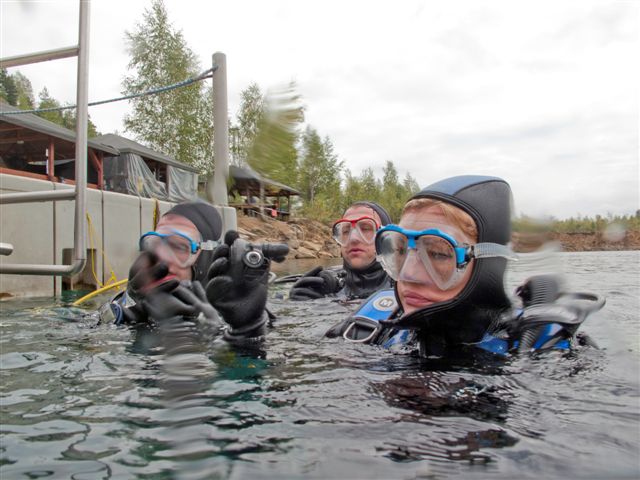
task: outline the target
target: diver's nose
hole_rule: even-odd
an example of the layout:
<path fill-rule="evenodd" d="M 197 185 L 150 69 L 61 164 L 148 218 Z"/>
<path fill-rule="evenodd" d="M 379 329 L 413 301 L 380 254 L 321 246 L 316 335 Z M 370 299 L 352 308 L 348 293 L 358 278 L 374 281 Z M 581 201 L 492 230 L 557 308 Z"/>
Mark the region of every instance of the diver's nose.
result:
<path fill-rule="evenodd" d="M 172 253 L 170 252 L 170 248 L 165 243 L 161 243 L 152 251 L 157 255 L 158 259 L 168 265 L 172 263 L 173 257 Z"/>
<path fill-rule="evenodd" d="M 429 285 L 434 283 L 427 271 L 415 249 L 410 248 L 406 257 L 399 275 L 399 280 L 414 283 Z"/>
<path fill-rule="evenodd" d="M 353 227 L 349 232 L 347 240 L 347 243 L 362 243 L 363 241 L 362 237 L 357 228 Z"/>

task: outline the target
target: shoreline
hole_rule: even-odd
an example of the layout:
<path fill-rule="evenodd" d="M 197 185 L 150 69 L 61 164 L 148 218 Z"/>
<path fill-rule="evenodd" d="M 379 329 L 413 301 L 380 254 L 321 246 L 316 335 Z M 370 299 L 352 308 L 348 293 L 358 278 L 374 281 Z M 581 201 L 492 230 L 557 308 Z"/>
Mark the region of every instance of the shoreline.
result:
<path fill-rule="evenodd" d="M 291 249 L 287 259 L 323 259 L 340 258 L 340 251 L 338 246 L 331 237 L 331 230 L 327 225 L 315 220 L 300 218 L 285 222 L 269 218 L 263 219 L 238 214 L 238 231 L 243 238 L 256 243 L 287 243 Z M 559 242 L 563 252 L 640 250 L 640 231 L 629 231 L 624 233 L 618 238 L 609 238 L 601 232 L 591 233 L 560 233 L 556 232 L 534 233 L 513 232 L 512 237 L 512 245 L 515 252 L 525 253 L 535 251 L 547 242 Z"/>

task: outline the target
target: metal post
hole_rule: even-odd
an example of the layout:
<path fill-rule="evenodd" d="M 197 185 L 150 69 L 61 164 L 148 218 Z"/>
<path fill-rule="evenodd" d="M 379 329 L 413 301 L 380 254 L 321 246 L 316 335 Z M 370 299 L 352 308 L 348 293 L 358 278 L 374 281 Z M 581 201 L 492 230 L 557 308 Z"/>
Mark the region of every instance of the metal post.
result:
<path fill-rule="evenodd" d="M 226 55 L 220 52 L 215 52 L 212 59 L 215 70 L 212 75 L 213 101 L 214 145 L 214 172 L 213 179 L 210 178 L 207 183 L 207 198 L 214 204 L 220 206 L 228 206 L 227 183 L 229 172 L 228 119 L 227 90 Z"/>
<path fill-rule="evenodd" d="M 7 57 L 0 59 L 0 68 L 7 68 L 32 64 L 41 62 L 67 58 L 75 56 L 78 54 L 78 46 L 72 46 L 61 48 L 38 52 L 30 54 L 11 57 Z"/>
<path fill-rule="evenodd" d="M 14 193 L 0 195 L 0 204 L 35 202 L 50 200 L 75 199 L 74 238 L 74 262 L 70 265 L 10 264 L 0 264 L 0 273 L 11 274 L 44 275 L 72 275 L 79 272 L 84 268 L 86 261 L 86 217 L 87 155 L 88 90 L 89 15 L 90 0 L 79 0 L 79 43 L 77 49 L 78 60 L 77 65 L 77 88 L 75 166 L 75 190 L 58 190 Z M 34 56 L 25 56 L 21 59 L 17 57 L 11 59 L 13 65 L 20 65 L 30 62 L 42 61 L 55 58 L 63 58 L 71 54 L 70 49 L 62 49 L 65 51 L 41 52 Z M 7 249 L 3 247 L 3 255 Z"/>
<path fill-rule="evenodd" d="M 49 144 L 47 160 L 47 175 L 49 180 L 53 182 L 55 175 L 55 147 L 53 137 L 49 137 Z"/>
<path fill-rule="evenodd" d="M 76 186 L 74 236 L 74 255 L 77 271 L 82 271 L 86 260 L 86 198 L 87 176 L 87 144 L 88 104 L 88 72 L 89 50 L 89 24 L 90 4 L 88 0 L 80 0 L 79 47 L 77 69 L 76 132 L 75 159 L 75 178 Z"/>

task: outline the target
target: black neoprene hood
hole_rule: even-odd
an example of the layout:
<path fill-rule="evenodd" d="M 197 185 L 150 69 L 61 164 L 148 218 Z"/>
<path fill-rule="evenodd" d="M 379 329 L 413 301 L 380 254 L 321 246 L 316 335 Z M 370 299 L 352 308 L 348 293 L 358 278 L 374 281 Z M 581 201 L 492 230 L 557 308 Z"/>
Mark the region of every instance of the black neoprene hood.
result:
<path fill-rule="evenodd" d="M 462 343 L 479 341 L 493 319 L 506 309 L 510 308 L 510 302 L 504 290 L 503 280 L 507 262 L 504 257 L 475 259 L 472 274 L 463 290 L 455 298 L 434 304 L 389 322 L 393 327 L 418 329 L 427 334 L 434 334 L 445 338 L 448 343 Z M 511 189 L 505 180 L 496 177 L 467 175 L 449 178 L 435 183 L 418 192 L 412 199 L 421 198 L 428 198 L 445 202 L 453 205 L 468 213 L 475 222 L 478 230 L 478 242 L 488 242 L 506 245 L 510 242 L 511 228 Z"/>
<path fill-rule="evenodd" d="M 374 202 L 366 201 L 357 201 L 350 205 L 347 210 L 355 206 L 365 206 L 375 211 L 379 216 L 381 221 L 381 225 L 386 225 L 392 223 L 390 216 L 386 210 L 380 205 Z M 343 217 L 345 212 L 346 214 L 346 209 L 343 215 Z"/>
<path fill-rule="evenodd" d="M 425 188 L 411 198 L 432 198 L 457 206 L 469 214 L 475 222 L 478 229 L 478 242 L 491 242 L 505 245 L 510 241 L 511 229 L 511 190 L 506 181 L 497 177 L 467 175 L 453 177 L 437 182 Z"/>

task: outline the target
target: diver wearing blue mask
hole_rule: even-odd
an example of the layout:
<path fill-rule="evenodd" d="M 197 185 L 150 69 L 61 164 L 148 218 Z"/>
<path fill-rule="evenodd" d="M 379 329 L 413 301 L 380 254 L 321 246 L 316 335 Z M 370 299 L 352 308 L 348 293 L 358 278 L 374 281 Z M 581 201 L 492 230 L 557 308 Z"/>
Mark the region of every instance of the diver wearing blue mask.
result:
<path fill-rule="evenodd" d="M 346 299 L 359 299 L 366 298 L 378 289 L 391 287 L 391 280 L 375 257 L 375 233 L 380 227 L 391 223 L 389 214 L 377 202 L 354 202 L 332 226 L 332 237 L 340 247 L 343 265 L 340 270 L 317 267 L 303 275 L 293 286 L 290 291 L 290 299 L 295 300 L 305 300 L 321 298 L 331 294 Z"/>
<path fill-rule="evenodd" d="M 162 216 L 155 230 L 144 233 L 139 240 L 140 253 L 130 269 L 127 290 L 100 309 L 101 321 L 147 329 L 168 321 L 200 318 L 214 331 L 221 331 L 228 341 L 253 341 L 265 334 L 270 317 L 266 307 L 268 279 L 271 258 L 281 262 L 288 252 L 288 246 L 276 244 L 253 245 L 241 239 L 235 231 L 226 232 L 224 243 L 220 242 L 222 223 L 220 215 L 214 207 L 204 202 L 190 202 L 177 205 Z"/>
<path fill-rule="evenodd" d="M 515 257 L 507 246 L 511 235 L 511 189 L 503 179 L 481 176 L 461 176 L 443 180 L 423 189 L 406 204 L 399 225 L 388 225 L 378 230 L 375 239 L 377 258 L 395 284 L 394 290 L 376 292 L 353 317 L 335 326 L 326 333 L 329 337 L 341 336 L 350 341 L 372 343 L 389 347 L 399 344 L 405 347 L 418 347 L 422 357 L 443 356 L 451 349 L 477 348 L 498 354 L 505 354 L 513 350 L 528 351 L 550 348 L 568 348 L 577 340 L 576 331 L 588 314 L 602 307 L 605 301 L 594 295 L 583 294 L 561 295 L 556 278 L 549 276 L 532 278 L 518 292 L 522 300 L 522 308 L 514 308 L 504 290 L 504 275 L 508 260 Z"/>

